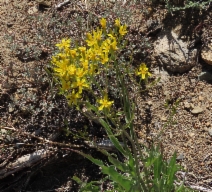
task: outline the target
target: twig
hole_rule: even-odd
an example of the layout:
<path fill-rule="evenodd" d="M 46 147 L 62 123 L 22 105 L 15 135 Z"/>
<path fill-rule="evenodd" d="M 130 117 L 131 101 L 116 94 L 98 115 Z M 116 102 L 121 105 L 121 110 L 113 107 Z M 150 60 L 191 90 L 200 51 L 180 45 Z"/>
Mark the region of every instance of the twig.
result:
<path fill-rule="evenodd" d="M 2 179 L 26 167 L 29 167 L 41 160 L 47 157 L 51 154 L 49 150 L 46 150 L 42 149 L 30 154 L 25 155 L 19 158 L 14 162 L 9 164 L 5 169 L 0 170 L 0 179 Z"/>
<path fill-rule="evenodd" d="M 56 142 L 40 137 L 34 135 L 26 132 L 21 132 L 21 131 L 16 129 L 13 127 L 4 127 L 0 126 L 0 129 L 4 129 L 11 130 L 17 132 L 19 132 L 19 134 L 24 135 L 26 135 L 37 139 L 44 142 L 45 143 L 47 143 L 60 146 L 69 147 L 78 148 L 85 147 L 82 145 L 78 145 L 70 144 L 70 143 L 68 144 L 64 143 Z"/>

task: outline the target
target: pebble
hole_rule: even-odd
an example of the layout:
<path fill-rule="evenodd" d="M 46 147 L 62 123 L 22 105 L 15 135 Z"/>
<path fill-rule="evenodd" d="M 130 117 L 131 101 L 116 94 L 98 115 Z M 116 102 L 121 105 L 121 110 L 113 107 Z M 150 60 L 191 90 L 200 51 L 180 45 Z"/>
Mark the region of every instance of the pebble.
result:
<path fill-rule="evenodd" d="M 185 109 L 189 109 L 191 107 L 190 103 L 186 102 L 184 102 L 184 107 Z"/>
<path fill-rule="evenodd" d="M 211 137 L 212 137 L 212 128 L 208 129 L 208 132 Z"/>
<path fill-rule="evenodd" d="M 184 159 L 184 154 L 182 152 L 176 159 L 176 160 L 180 160 Z"/>
<path fill-rule="evenodd" d="M 9 107 L 9 113 L 12 113 L 14 111 L 14 107 Z"/>
<path fill-rule="evenodd" d="M 162 121 L 167 121 L 167 118 L 163 116 L 161 118 Z"/>
<path fill-rule="evenodd" d="M 210 122 L 206 122 L 206 126 L 209 127 L 210 126 Z"/>
<path fill-rule="evenodd" d="M 147 104 L 150 106 L 152 106 L 153 102 L 152 104 L 152 101 L 148 101 Z"/>
<path fill-rule="evenodd" d="M 6 141 L 4 142 L 11 142 L 12 139 L 13 138 L 9 136 L 11 135 L 7 135 L 6 137 Z"/>
<path fill-rule="evenodd" d="M 195 133 L 189 133 L 190 138 L 191 137 L 194 137 L 195 135 Z"/>
<path fill-rule="evenodd" d="M 199 101 L 203 101 L 204 99 L 204 97 L 200 96 L 199 97 Z"/>
<path fill-rule="evenodd" d="M 203 108 L 202 108 L 198 106 L 196 106 L 196 108 L 195 106 L 191 112 L 193 114 L 198 114 L 203 112 Z"/>

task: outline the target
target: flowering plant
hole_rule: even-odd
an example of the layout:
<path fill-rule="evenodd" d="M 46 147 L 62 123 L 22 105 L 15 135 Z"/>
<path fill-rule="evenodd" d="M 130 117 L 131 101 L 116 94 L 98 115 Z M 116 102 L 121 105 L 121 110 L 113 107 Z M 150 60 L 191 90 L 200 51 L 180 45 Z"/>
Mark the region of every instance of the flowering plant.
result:
<path fill-rule="evenodd" d="M 108 29 L 106 19 L 102 18 L 100 21 L 100 27 L 86 35 L 85 45 L 70 47 L 71 39 L 64 39 L 56 45 L 60 51 L 52 57 L 52 63 L 54 74 L 60 85 L 60 91 L 67 99 L 70 106 L 75 106 L 80 110 L 91 120 L 96 120 L 105 130 L 109 139 L 109 144 L 113 146 L 120 154 L 123 159 L 119 160 L 116 155 L 110 153 L 106 150 L 96 146 L 98 150 L 107 156 L 111 165 L 106 165 L 102 161 L 80 151 L 72 150 L 84 156 L 97 165 L 101 167 L 102 173 L 108 175 L 105 179 L 110 180 L 114 191 L 132 191 L 136 192 L 145 191 L 164 191 L 171 191 L 175 188 L 174 184 L 175 174 L 179 168 L 175 163 L 175 154 L 172 158 L 169 163 L 163 161 L 162 156 L 159 152 L 158 148 L 149 149 L 144 146 L 145 150 L 149 152 L 149 155 L 145 157 L 142 150 L 135 133 L 134 127 L 135 105 L 130 97 L 129 88 L 126 81 L 127 76 L 132 77 L 133 73 L 141 77 L 141 80 L 145 80 L 151 75 L 147 67 L 143 62 L 137 70 L 132 70 L 132 66 L 124 65 L 119 58 L 122 50 L 126 47 L 126 43 L 124 37 L 127 33 L 127 26 L 121 24 L 120 20 L 116 19 L 112 28 Z M 82 183 L 82 191 L 92 190 L 93 191 L 100 191 L 99 187 L 95 186 L 93 182 L 86 184 L 81 182 L 79 178 L 75 177 L 73 179 L 81 185 Z M 116 112 L 114 97 L 110 97 L 111 93 L 111 87 L 115 86 L 119 91 L 118 95 L 120 108 L 119 112 Z M 148 176 L 154 173 L 154 179 Z M 118 141 L 121 136 L 122 142 Z"/>

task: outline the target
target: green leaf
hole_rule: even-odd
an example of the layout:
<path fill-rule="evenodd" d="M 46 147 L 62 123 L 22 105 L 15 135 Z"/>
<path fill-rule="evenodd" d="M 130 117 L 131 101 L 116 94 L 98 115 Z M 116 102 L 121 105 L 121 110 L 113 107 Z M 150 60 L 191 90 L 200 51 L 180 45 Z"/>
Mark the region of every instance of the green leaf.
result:
<path fill-rule="evenodd" d="M 121 111 L 120 111 L 115 114 L 118 116 L 122 116 L 124 113 Z"/>
<path fill-rule="evenodd" d="M 109 175 L 112 179 L 112 180 L 116 182 L 127 191 L 129 191 L 131 188 L 133 184 L 132 181 L 129 180 L 125 177 L 117 172 L 114 167 L 110 166 L 109 167 L 105 166 L 102 167 L 102 172 L 105 174 Z"/>
<path fill-rule="evenodd" d="M 98 115 L 99 114 L 97 109 L 98 108 L 92 105 L 88 102 L 85 102 L 85 104 L 87 108 L 87 110 L 92 110 Z"/>
<path fill-rule="evenodd" d="M 118 140 L 113 134 L 109 126 L 103 119 L 99 119 L 99 121 L 101 124 L 105 129 L 109 138 L 116 148 L 126 157 L 128 156 L 128 153 L 124 150 L 122 146 Z"/>
<path fill-rule="evenodd" d="M 73 177 L 72 179 L 77 182 L 80 186 L 80 188 L 79 192 L 98 192 L 100 191 L 100 187 L 98 186 L 102 183 L 101 182 L 97 181 L 92 181 L 88 183 L 86 182 L 81 181 L 78 177 L 74 176 Z"/>
<path fill-rule="evenodd" d="M 78 183 L 80 185 L 84 183 L 77 177 L 77 176 L 73 176 L 72 179 Z"/>
<path fill-rule="evenodd" d="M 123 171 L 125 173 L 129 172 L 129 168 L 124 164 L 120 162 L 120 161 L 116 159 L 111 156 L 108 157 L 108 158 L 111 163 L 118 169 L 121 171 Z"/>
<path fill-rule="evenodd" d="M 156 158 L 153 165 L 154 167 L 154 180 L 156 181 L 160 181 L 161 177 L 161 169 L 163 165 L 162 159 L 162 155 L 161 154 L 157 157 Z"/>
<path fill-rule="evenodd" d="M 135 169 L 136 167 L 134 159 L 132 155 L 129 155 L 129 159 L 128 164 L 130 171 L 130 175 L 131 173 L 132 177 L 136 177 L 136 173 L 137 174 Z"/>
<path fill-rule="evenodd" d="M 95 164 L 101 167 L 105 165 L 104 164 L 101 160 L 93 158 L 92 156 L 84 153 L 80 151 L 75 151 L 78 153 L 88 159 Z"/>
<path fill-rule="evenodd" d="M 175 175 L 178 170 L 180 170 L 179 166 L 176 164 L 176 152 L 175 152 L 169 163 L 167 172 L 168 178 L 168 185 L 170 189 L 174 186 Z"/>

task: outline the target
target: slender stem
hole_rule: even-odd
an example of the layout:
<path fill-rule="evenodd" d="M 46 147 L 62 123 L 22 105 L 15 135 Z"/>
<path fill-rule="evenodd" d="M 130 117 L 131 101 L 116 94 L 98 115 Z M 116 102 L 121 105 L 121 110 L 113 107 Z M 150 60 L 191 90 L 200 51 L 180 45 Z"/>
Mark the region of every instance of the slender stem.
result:
<path fill-rule="evenodd" d="M 148 191 L 146 187 L 144 182 L 143 181 L 140 176 L 139 164 L 136 150 L 135 144 L 134 142 L 127 132 L 124 130 L 123 132 L 124 134 L 131 143 L 132 147 L 135 160 L 136 169 L 137 183 L 141 183 L 142 186 L 144 190 L 144 191 Z M 141 191 L 141 186 L 139 185 L 138 184 L 139 188 L 139 191 Z"/>

